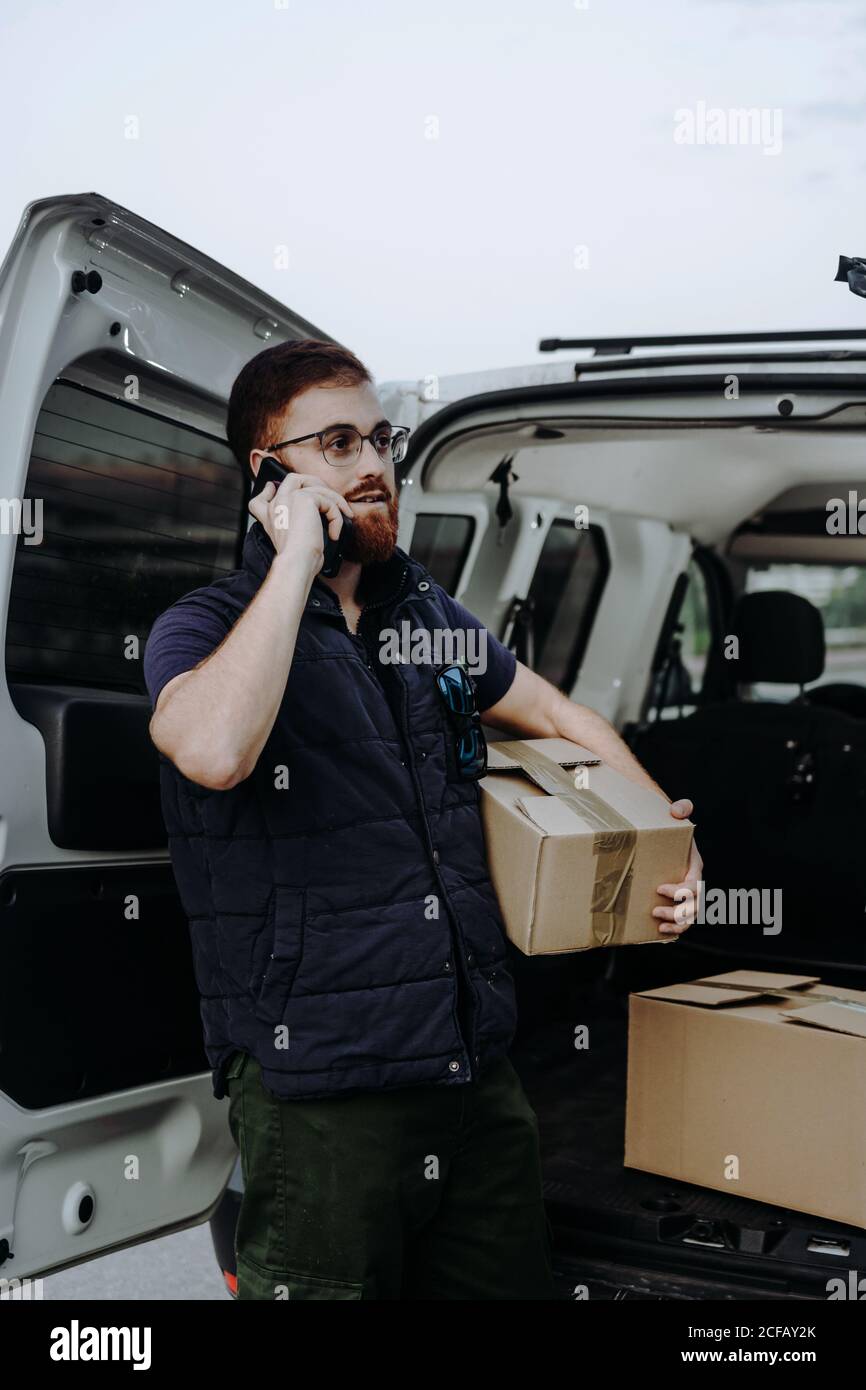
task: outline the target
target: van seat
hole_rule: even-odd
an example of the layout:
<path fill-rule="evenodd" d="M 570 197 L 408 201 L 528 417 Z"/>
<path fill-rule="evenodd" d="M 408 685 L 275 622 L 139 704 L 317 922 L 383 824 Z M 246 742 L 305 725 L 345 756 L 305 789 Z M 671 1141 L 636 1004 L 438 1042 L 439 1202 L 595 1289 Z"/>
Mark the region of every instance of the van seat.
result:
<path fill-rule="evenodd" d="M 729 696 L 676 720 L 659 719 L 637 734 L 633 744 L 635 754 L 671 798 L 690 797 L 695 807 L 696 839 L 704 859 L 706 887 L 782 889 L 783 925 L 817 932 L 827 922 L 855 924 L 862 938 L 866 888 L 866 721 L 806 699 L 802 687 L 823 674 L 824 634 L 820 610 L 799 595 L 771 591 L 742 596 L 735 605 L 730 629 L 739 639 L 739 660 L 730 660 Z M 794 702 L 741 699 L 742 686 L 759 682 L 801 685 L 801 694 Z M 772 938 L 757 934 L 764 947 Z"/>

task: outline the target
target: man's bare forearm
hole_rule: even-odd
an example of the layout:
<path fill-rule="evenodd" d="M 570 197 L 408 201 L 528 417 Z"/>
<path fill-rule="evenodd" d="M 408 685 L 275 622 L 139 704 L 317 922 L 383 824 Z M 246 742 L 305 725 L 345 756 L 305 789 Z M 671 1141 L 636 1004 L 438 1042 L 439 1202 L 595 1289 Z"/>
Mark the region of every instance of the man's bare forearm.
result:
<path fill-rule="evenodd" d="M 160 700 L 149 729 L 155 745 L 191 780 L 216 789 L 227 789 L 249 776 L 270 733 L 285 690 L 303 609 L 316 571 L 315 559 L 285 550 L 275 557 L 257 594 L 220 646 L 201 664 L 183 676 L 168 694 L 163 708 Z"/>
<path fill-rule="evenodd" d="M 572 701 L 549 682 L 518 661 L 513 683 L 503 699 L 484 713 L 485 722 L 510 732 L 533 738 L 561 737 L 584 746 L 604 762 L 630 779 L 655 791 L 670 800 L 633 755 L 609 721 L 590 708 Z"/>
<path fill-rule="evenodd" d="M 669 800 L 667 796 L 631 752 L 622 738 L 607 720 L 589 707 L 572 702 L 563 696 L 561 701 L 554 705 L 555 735 L 582 745 L 598 756 L 603 762 L 630 779 L 655 791 Z"/>

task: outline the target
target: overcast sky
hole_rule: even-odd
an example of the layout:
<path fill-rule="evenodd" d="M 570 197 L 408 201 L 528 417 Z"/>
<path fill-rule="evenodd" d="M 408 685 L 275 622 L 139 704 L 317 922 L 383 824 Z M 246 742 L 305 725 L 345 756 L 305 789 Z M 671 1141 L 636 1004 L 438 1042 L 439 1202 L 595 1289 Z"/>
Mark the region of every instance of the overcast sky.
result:
<path fill-rule="evenodd" d="M 866 0 L 438 0 L 435 4 L 398 0 L 152 0 L 134 6 L 112 0 L 4 0 L 0 22 L 0 107 L 3 135 L 0 241 L 8 243 L 28 200 L 95 189 L 201 248 L 353 348 L 381 380 L 536 361 L 540 337 L 866 325 L 866 304 L 832 281 L 838 254 L 866 255 Z M 764 120 L 746 144 L 726 112 L 755 107 Z"/>

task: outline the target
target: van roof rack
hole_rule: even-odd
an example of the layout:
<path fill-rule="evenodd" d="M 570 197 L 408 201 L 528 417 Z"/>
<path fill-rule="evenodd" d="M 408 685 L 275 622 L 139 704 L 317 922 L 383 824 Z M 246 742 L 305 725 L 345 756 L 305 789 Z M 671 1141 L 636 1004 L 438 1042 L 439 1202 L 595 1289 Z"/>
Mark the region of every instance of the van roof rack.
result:
<path fill-rule="evenodd" d="M 538 348 L 539 352 L 552 352 L 562 349 L 592 349 L 595 356 L 626 355 L 637 347 L 670 347 L 706 345 L 841 340 L 866 340 L 866 329 L 842 329 L 788 331 L 673 335 L 572 338 L 548 338 L 540 340 Z"/>

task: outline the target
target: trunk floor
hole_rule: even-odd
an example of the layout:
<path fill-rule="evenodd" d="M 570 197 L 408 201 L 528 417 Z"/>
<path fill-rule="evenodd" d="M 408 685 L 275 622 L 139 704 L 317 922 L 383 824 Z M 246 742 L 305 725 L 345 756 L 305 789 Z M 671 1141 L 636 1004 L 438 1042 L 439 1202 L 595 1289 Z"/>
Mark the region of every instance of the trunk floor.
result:
<path fill-rule="evenodd" d="M 638 1249 L 660 1253 L 672 1269 L 680 1268 L 682 1259 L 701 1255 L 701 1247 L 716 1264 L 732 1252 L 741 1266 L 753 1263 L 783 1279 L 799 1268 L 809 1282 L 814 1275 L 822 1282 L 866 1258 L 865 1230 L 623 1166 L 625 1115 L 628 997 L 586 995 L 569 1020 L 548 1021 L 517 1037 L 510 1055 L 539 1121 L 545 1195 L 559 1249 L 563 1229 L 569 1251 L 599 1250 L 598 1240 L 619 1246 L 626 1259 Z M 578 1023 L 589 1026 L 589 1047 L 581 1051 L 574 1048 L 574 1030 Z M 671 1293 L 644 1292 L 644 1297 L 671 1297 Z M 833 1248 L 807 1249 L 826 1240 Z M 686 1297 L 719 1296 L 692 1292 L 679 1294 Z"/>

